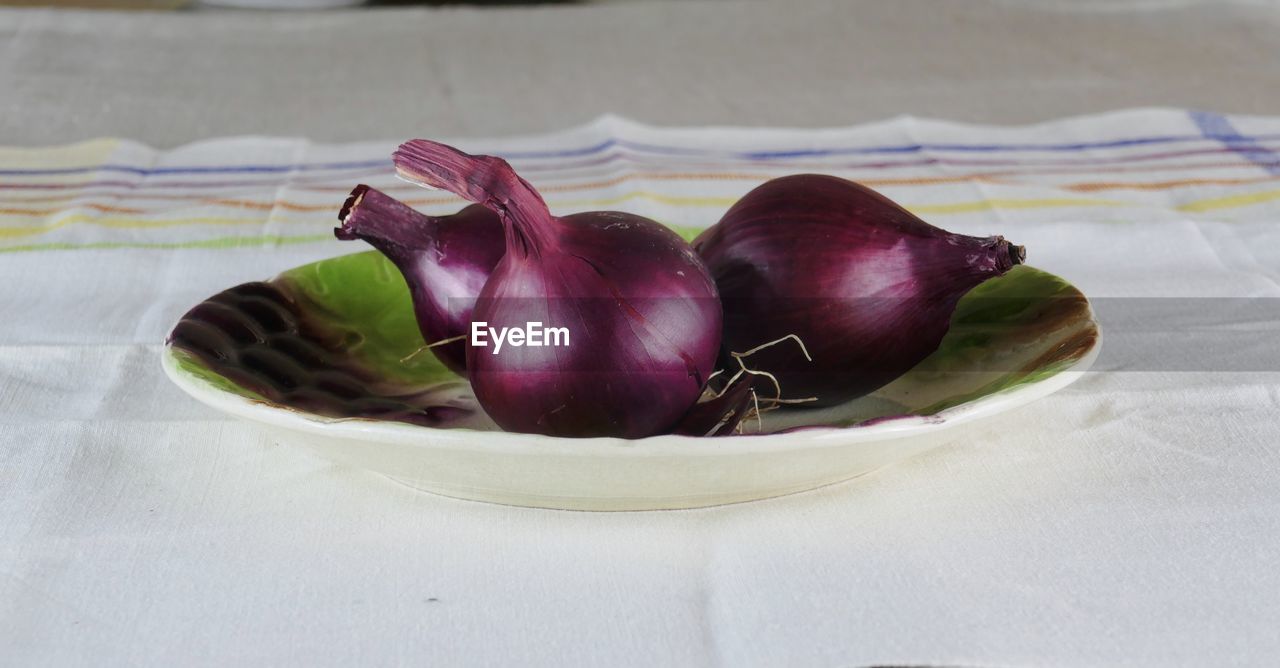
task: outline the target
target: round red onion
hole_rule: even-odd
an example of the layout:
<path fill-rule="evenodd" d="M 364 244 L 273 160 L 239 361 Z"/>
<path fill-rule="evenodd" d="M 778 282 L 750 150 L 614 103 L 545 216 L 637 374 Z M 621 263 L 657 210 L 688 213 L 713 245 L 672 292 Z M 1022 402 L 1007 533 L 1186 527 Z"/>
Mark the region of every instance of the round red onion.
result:
<path fill-rule="evenodd" d="M 1002 274 L 1025 259 L 1024 250 L 997 236 L 982 238 L 953 234 L 930 225 L 878 193 L 859 184 L 831 176 L 805 174 L 772 179 L 748 193 L 693 243 L 717 282 L 724 309 L 723 349 L 727 355 L 765 347 L 743 359 L 745 365 L 775 377 L 784 399 L 809 402 L 798 405 L 830 406 L 870 393 L 908 371 L 939 347 L 959 298 L 980 283 Z M 783 339 L 798 336 L 808 354 L 792 341 Z"/>

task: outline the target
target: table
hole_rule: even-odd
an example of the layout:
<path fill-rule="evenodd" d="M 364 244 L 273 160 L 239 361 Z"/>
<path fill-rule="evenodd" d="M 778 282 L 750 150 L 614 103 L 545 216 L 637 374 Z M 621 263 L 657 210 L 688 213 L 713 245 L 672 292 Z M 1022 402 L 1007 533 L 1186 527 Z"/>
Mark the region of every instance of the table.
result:
<path fill-rule="evenodd" d="M 1120 371 L 1092 374 L 1052 399 L 958 432 L 957 443 L 859 480 L 781 499 L 691 512 L 596 514 L 509 508 L 430 497 L 277 445 L 259 431 L 176 395 L 158 366 L 159 340 L 183 308 L 215 290 L 334 253 L 332 246 L 238 251 L 257 262 L 229 264 L 213 251 L 157 251 L 124 268 L 104 250 L 0 255 L 0 557 L 0 662 L 22 664 L 313 664 L 570 665 L 1267 664 L 1280 652 L 1280 436 L 1278 372 Z M 546 132 L 615 111 L 660 124 L 846 125 L 905 114 L 990 123 L 1020 123 L 1123 107 L 1165 105 L 1273 115 L 1280 107 L 1280 6 L 1206 4 L 1152 10 L 1147 3 L 913 2 L 782 5 L 694 2 L 518 9 L 369 10 L 302 15 L 259 13 L 104 14 L 39 10 L 0 10 L 0 144 L 30 147 L 114 135 L 165 147 L 232 134 L 287 135 L 329 141 Z M 1213 296 L 1245 276 L 1255 296 L 1278 297 L 1275 250 L 1233 246 L 1229 227 L 1210 227 L 1216 250 L 1157 247 L 1136 266 L 1175 268 L 1194 252 L 1192 266 L 1222 267 L 1208 282 L 1186 275 L 1179 296 Z M 1119 264 L 1082 278 L 1087 293 L 1103 297 L 1140 293 L 1141 277 Z M 165 298 L 138 274 L 182 285 Z M 22 277 L 54 276 L 39 286 Z"/>
<path fill-rule="evenodd" d="M 1022 123 L 1117 108 L 1168 105 L 1242 113 L 1275 113 L 1280 79 L 1273 59 L 1280 49 L 1275 8 L 1207 2 L 1164 11 L 1144 11 L 1145 2 L 985 1 L 962 3 L 906 2 L 798 3 L 677 2 L 513 9 L 368 10 L 312 14 L 232 13 L 101 13 L 9 10 L 1 12 L 5 57 L 0 64 L 0 143 L 41 146 L 110 134 L 166 147 L 214 136 L 245 134 L 303 136 L 318 141 L 352 141 L 433 133 L 439 136 L 480 136 L 545 131 L 577 125 L 608 112 L 621 113 L 641 121 L 669 125 L 727 124 L 821 127 L 873 121 L 902 114 L 990 123 Z"/>

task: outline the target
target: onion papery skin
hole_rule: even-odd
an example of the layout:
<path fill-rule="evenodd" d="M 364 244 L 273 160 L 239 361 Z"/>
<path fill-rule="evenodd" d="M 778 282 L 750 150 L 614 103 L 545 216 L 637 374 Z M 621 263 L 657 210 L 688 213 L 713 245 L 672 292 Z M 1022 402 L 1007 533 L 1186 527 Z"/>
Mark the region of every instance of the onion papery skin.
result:
<path fill-rule="evenodd" d="M 746 375 L 739 377 L 718 393 L 705 398 L 689 410 L 676 426 L 672 432 L 677 435 L 706 437 L 732 435 L 738 431 L 738 427 L 749 415 L 755 399 L 753 385 L 758 377 Z"/>
<path fill-rule="evenodd" d="M 745 359 L 752 369 L 775 375 L 784 399 L 810 400 L 797 406 L 823 407 L 839 404 L 872 392 L 910 370 L 939 347 L 959 299 L 972 288 L 1022 262 L 1025 251 L 998 236 L 982 238 L 949 233 L 923 221 L 879 193 L 854 182 L 832 176 L 804 174 L 773 179 L 752 190 L 692 243 L 717 282 L 724 310 L 723 351 L 742 353 L 779 340 Z M 793 334 L 802 341 L 811 359 L 792 341 L 778 341 Z"/>
<path fill-rule="evenodd" d="M 335 229 L 335 237 L 346 240 L 362 239 L 378 250 L 396 266 L 408 285 L 418 326 L 428 345 L 468 335 L 474 304 L 483 286 L 505 251 L 504 233 L 499 217 L 484 206 L 473 204 L 450 216 L 437 217 L 425 215 L 384 193 L 361 184 L 354 189 L 339 214 L 342 226 Z M 466 342 L 460 339 L 430 347 L 431 352 L 450 369 L 466 377 Z"/>
<path fill-rule="evenodd" d="M 697 402 L 716 363 L 722 326 L 721 309 L 714 283 L 701 259 L 678 234 L 649 219 L 621 212 L 588 212 L 554 218 L 537 192 L 502 160 L 488 156 L 471 156 L 433 141 L 414 140 L 403 145 L 394 157 L 400 175 L 410 181 L 445 189 L 485 205 L 500 215 L 506 234 L 506 251 L 481 291 L 472 319 L 492 329 L 519 328 L 533 322 L 569 330 L 569 346 L 505 347 L 499 353 L 468 340 L 467 364 L 474 393 L 485 410 L 504 430 L 555 436 L 641 438 L 670 431 Z"/>

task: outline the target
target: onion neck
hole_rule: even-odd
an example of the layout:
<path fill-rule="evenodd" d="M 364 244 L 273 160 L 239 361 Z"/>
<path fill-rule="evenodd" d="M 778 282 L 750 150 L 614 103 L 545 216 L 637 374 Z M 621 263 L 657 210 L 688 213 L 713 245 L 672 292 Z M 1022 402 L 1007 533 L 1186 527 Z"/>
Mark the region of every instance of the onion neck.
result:
<path fill-rule="evenodd" d="M 1008 248 L 1009 254 L 1009 259 L 1010 267 L 1022 264 L 1025 262 L 1026 254 L 1025 246 L 1009 244 Z"/>
<path fill-rule="evenodd" d="M 446 190 L 466 199 L 483 205 L 498 214 L 505 228 L 507 250 L 525 257 L 540 255 L 543 250 L 554 245 L 558 236 L 555 227 L 558 223 L 537 191 L 514 171 L 506 161 L 492 156 L 474 156 L 437 142 L 415 139 L 401 145 L 392 157 L 399 175 L 408 181 Z"/>
<path fill-rule="evenodd" d="M 341 209 L 338 217 L 342 225 L 334 230 L 336 238 L 344 240 L 363 239 L 381 248 L 390 245 L 408 249 L 422 249 L 430 246 L 434 239 L 440 219 L 423 214 L 390 196 L 361 183 L 352 191 Z"/>
<path fill-rule="evenodd" d="M 1012 244 L 999 235 L 981 239 L 980 245 L 987 250 L 986 259 L 979 264 L 987 267 L 987 272 L 993 268 L 998 275 L 1004 274 L 1014 266 L 1025 263 L 1026 251 L 1024 246 Z"/>
<path fill-rule="evenodd" d="M 997 242 L 995 250 L 997 267 L 1002 275 L 1013 267 L 1024 263 L 1026 255 L 1025 246 L 1016 245 L 1009 242 L 1002 237 L 996 236 Z"/>

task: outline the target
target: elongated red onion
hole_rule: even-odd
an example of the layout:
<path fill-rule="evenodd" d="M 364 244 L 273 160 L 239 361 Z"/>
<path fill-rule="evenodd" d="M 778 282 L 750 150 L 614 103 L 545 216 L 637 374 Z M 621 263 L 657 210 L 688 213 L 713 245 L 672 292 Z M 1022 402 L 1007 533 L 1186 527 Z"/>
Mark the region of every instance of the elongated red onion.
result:
<path fill-rule="evenodd" d="M 474 335 L 468 341 L 467 366 L 476 398 L 495 421 L 506 430 L 575 437 L 608 436 L 639 438 L 668 431 L 694 406 L 715 364 L 722 322 L 716 288 L 700 258 L 677 234 L 653 221 L 622 212 L 592 212 L 553 217 L 539 194 L 504 161 L 492 156 L 472 156 L 433 141 L 413 140 L 402 145 L 393 157 L 399 174 L 410 181 L 451 191 L 497 212 L 505 229 L 506 251 L 481 291 L 472 321 L 492 333 L 539 327 L 566 329 L 562 344 L 497 348 L 495 342 L 482 346 Z"/>
<path fill-rule="evenodd" d="M 960 297 L 983 281 L 1001 275 L 1024 260 L 1024 249 L 997 236 L 982 238 L 953 234 L 929 225 L 879 193 L 854 182 L 830 176 L 805 174 L 772 179 L 748 193 L 693 243 L 715 277 L 724 308 L 723 350 L 740 353 L 768 345 L 743 360 L 754 370 L 774 375 L 785 399 L 813 401 L 799 405 L 830 406 L 870 393 L 906 372 L 938 348 Z M 792 334 L 803 342 L 811 361 L 794 341 L 783 340 Z"/>
<path fill-rule="evenodd" d="M 399 269 L 409 287 L 418 326 L 431 351 L 451 370 L 466 376 L 466 356 L 465 337 L 468 333 L 476 299 L 505 250 L 502 225 L 497 215 L 480 204 L 473 204 L 450 216 L 436 217 L 425 215 L 386 194 L 362 184 L 354 189 L 339 213 L 340 227 L 335 229 L 335 237 L 346 240 L 363 239 L 380 251 Z"/>

